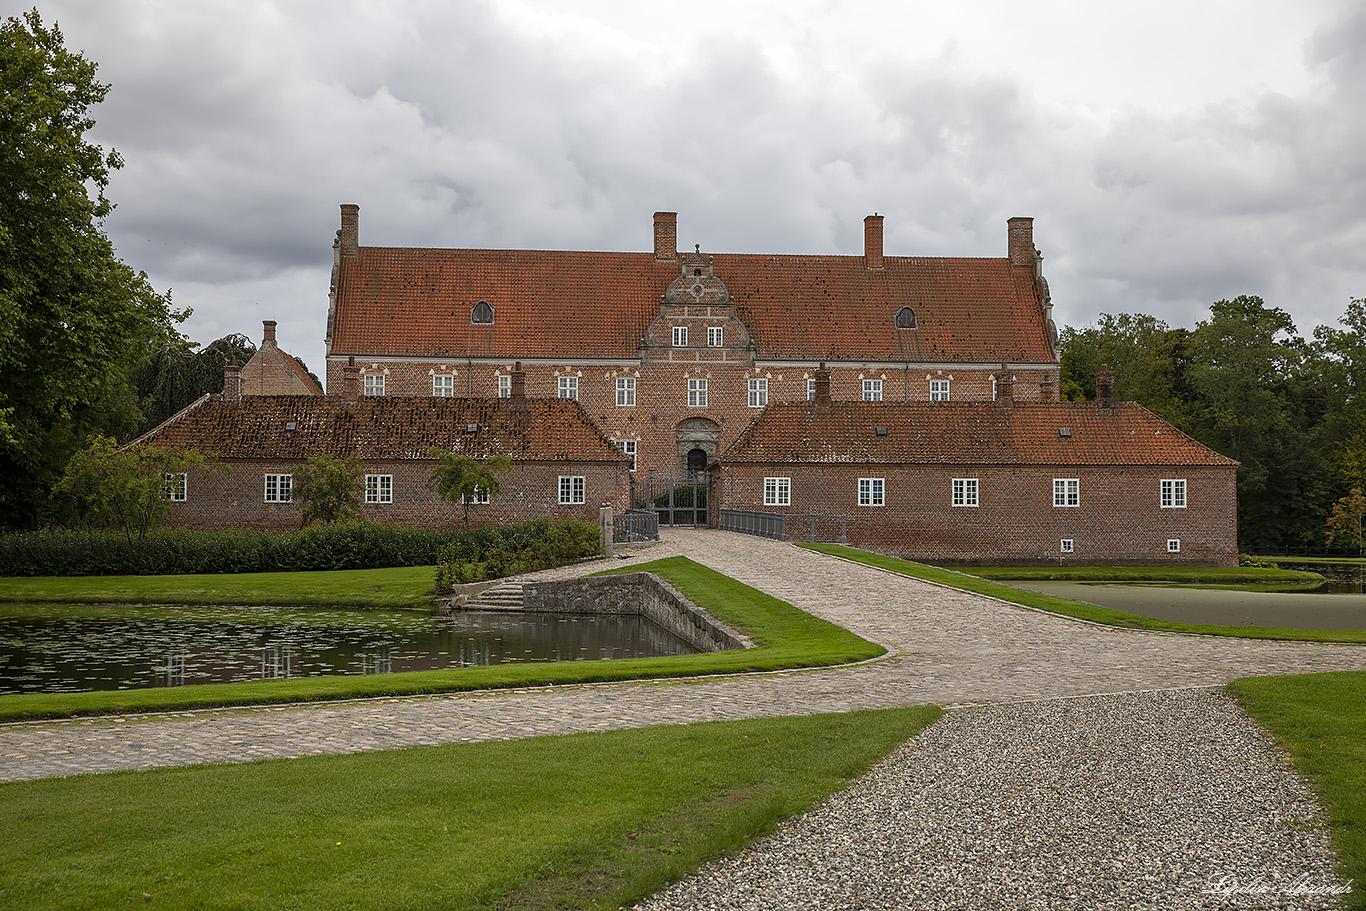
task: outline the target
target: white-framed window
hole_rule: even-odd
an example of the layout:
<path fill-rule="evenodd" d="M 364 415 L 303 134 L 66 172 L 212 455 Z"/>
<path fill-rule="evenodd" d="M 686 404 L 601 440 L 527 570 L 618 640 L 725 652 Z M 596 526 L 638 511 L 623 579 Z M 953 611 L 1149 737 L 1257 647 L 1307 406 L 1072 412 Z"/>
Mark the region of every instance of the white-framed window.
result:
<path fill-rule="evenodd" d="M 1053 507 L 1079 507 L 1079 479 L 1054 478 L 1053 483 Z"/>
<path fill-rule="evenodd" d="M 672 328 L 672 343 L 673 347 L 687 347 L 687 327 L 676 326 Z"/>
<path fill-rule="evenodd" d="M 497 375 L 498 398 L 510 398 L 511 394 L 511 375 Z"/>
<path fill-rule="evenodd" d="M 872 402 L 878 402 L 882 401 L 882 379 L 866 379 L 862 381 L 862 397 L 863 401 Z"/>
<path fill-rule="evenodd" d="M 1186 508 L 1186 481 L 1182 479 L 1161 479 L 1160 484 L 1160 508 Z"/>
<path fill-rule="evenodd" d="M 264 474 L 264 502 L 270 502 L 287 503 L 292 501 L 292 474 Z"/>
<path fill-rule="evenodd" d="M 884 506 L 884 478 L 858 478 L 858 505 L 863 506 Z"/>
<path fill-rule="evenodd" d="M 813 378 L 807 378 L 807 401 L 814 401 L 816 393 L 816 380 Z"/>
<path fill-rule="evenodd" d="M 629 457 L 629 470 L 633 472 L 636 470 L 637 440 L 633 439 L 620 439 L 612 441 L 614 445 Z"/>
<path fill-rule="evenodd" d="M 372 475 L 366 474 L 365 479 L 365 503 L 393 503 L 393 475 Z"/>
<path fill-rule="evenodd" d="M 434 374 L 432 377 L 432 393 L 434 397 L 453 397 L 453 383 L 454 377 L 450 374 Z"/>
<path fill-rule="evenodd" d="M 488 505 L 490 501 L 490 497 L 488 489 L 484 487 L 477 487 L 463 498 L 463 502 L 468 505 Z"/>
<path fill-rule="evenodd" d="M 557 382 L 557 394 L 559 399 L 577 399 L 578 395 L 578 378 L 575 376 L 560 376 Z"/>
<path fill-rule="evenodd" d="M 564 505 L 576 505 L 585 503 L 585 478 L 581 476 L 559 476 L 559 504 Z"/>
<path fill-rule="evenodd" d="M 752 408 L 761 408 L 766 406 L 768 401 L 768 380 L 764 378 L 750 378 L 748 382 L 748 405 Z"/>
<path fill-rule="evenodd" d="M 1176 553 L 1180 552 L 1180 546 L 1181 544 L 1180 539 L 1167 539 L 1167 551 L 1170 553 Z"/>
<path fill-rule="evenodd" d="M 187 473 L 165 473 L 163 480 L 163 489 L 165 497 L 172 502 L 183 502 L 187 500 Z"/>
<path fill-rule="evenodd" d="M 687 401 L 688 407 L 699 408 L 707 408 L 708 396 L 708 381 L 704 378 L 688 380 L 688 392 Z"/>
<path fill-rule="evenodd" d="M 1060 540 L 1060 553 L 1070 553 L 1074 552 L 1074 540 L 1070 538 L 1064 538 Z"/>
<path fill-rule="evenodd" d="M 719 347 L 723 346 L 723 327 L 719 326 L 708 326 L 708 347 Z"/>
<path fill-rule="evenodd" d="M 632 377 L 617 377 L 616 382 L 616 405 L 622 407 L 633 407 L 636 403 L 636 379 Z"/>
<path fill-rule="evenodd" d="M 950 401 L 950 380 L 930 380 L 930 401 Z"/>
<path fill-rule="evenodd" d="M 764 506 L 790 506 L 790 477 L 764 477 Z"/>
<path fill-rule="evenodd" d="M 384 374 L 366 374 L 364 378 L 364 394 L 367 396 L 383 396 L 385 393 L 385 378 Z"/>
<path fill-rule="evenodd" d="M 951 504 L 955 507 L 975 507 L 979 506 L 978 497 L 978 478 L 953 478 L 952 483 L 952 495 Z"/>

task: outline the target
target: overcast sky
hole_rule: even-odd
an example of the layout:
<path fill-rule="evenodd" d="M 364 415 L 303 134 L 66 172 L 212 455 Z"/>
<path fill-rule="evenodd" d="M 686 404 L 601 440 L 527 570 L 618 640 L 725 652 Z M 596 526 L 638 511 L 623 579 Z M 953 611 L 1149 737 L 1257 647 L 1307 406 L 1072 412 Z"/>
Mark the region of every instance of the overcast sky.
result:
<path fill-rule="evenodd" d="M 361 244 L 648 251 L 654 210 L 678 211 L 680 247 L 715 252 L 862 253 L 862 217 L 883 213 L 888 255 L 1005 256 L 1007 217 L 1033 215 L 1059 325 L 1087 326 L 1101 313 L 1142 312 L 1191 327 L 1217 298 L 1253 293 L 1292 313 L 1302 334 L 1336 319 L 1366 288 L 1366 4 L 1328 0 L 1160 0 L 1141 4 L 985 0 L 645 2 L 641 0 L 274 0 L 40 0 L 38 7 L 112 84 L 92 138 L 126 158 L 107 194 L 118 205 L 106 226 L 122 257 L 195 313 L 182 329 L 200 344 L 234 331 L 260 341 L 261 319 L 278 319 L 280 344 L 321 375 L 331 247 L 343 201 L 361 205 Z"/>

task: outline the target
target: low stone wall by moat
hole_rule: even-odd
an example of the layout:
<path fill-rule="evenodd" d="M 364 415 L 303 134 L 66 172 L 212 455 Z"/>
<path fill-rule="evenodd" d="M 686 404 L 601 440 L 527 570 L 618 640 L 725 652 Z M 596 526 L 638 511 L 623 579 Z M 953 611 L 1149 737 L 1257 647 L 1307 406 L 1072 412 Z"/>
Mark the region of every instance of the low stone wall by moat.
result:
<path fill-rule="evenodd" d="M 725 625 L 685 597 L 660 577 L 645 571 L 620 575 L 545 582 L 527 583 L 523 586 L 525 611 L 573 614 L 640 614 L 684 640 L 695 649 L 706 652 L 753 647 L 753 642 Z"/>

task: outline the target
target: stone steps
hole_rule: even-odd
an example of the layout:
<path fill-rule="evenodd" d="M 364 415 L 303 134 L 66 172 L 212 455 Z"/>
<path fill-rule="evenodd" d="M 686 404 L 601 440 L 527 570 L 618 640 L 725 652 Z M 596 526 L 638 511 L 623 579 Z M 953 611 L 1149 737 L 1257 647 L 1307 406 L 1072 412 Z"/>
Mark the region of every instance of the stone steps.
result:
<path fill-rule="evenodd" d="M 483 592 L 476 597 L 465 603 L 464 610 L 483 610 L 520 611 L 524 609 L 524 598 L 523 583 L 515 582 L 504 582 Z"/>

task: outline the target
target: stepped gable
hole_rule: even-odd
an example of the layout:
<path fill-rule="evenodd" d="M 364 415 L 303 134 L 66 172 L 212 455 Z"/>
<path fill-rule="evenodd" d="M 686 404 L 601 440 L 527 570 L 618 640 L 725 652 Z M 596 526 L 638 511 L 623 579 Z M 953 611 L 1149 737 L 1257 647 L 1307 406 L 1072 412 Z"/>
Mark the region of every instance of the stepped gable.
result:
<path fill-rule="evenodd" d="M 1129 465 L 1234 466 L 1238 463 L 1203 445 L 1136 403 L 1119 403 L 1105 410 L 1092 403 L 1016 403 L 1008 409 L 992 402 L 874 403 L 841 401 L 823 408 L 807 403 L 772 403 L 717 460 L 723 464 L 762 463 L 934 464 L 955 465 L 1019 464 L 1116 467 Z"/>
<path fill-rule="evenodd" d="M 635 358 L 649 326 L 670 293 L 684 303 L 694 283 L 678 283 L 680 262 L 646 253 L 363 247 L 339 257 L 329 355 L 367 357 Z M 721 293 L 750 332 L 758 359 L 1056 363 L 1040 284 L 1032 267 L 1013 266 L 1008 258 L 880 257 L 880 268 L 868 268 L 865 256 L 713 254 L 708 259 L 706 298 Z M 903 307 L 913 310 L 915 328 L 897 328 L 896 316 Z M 474 314 L 481 301 L 487 304 L 493 318 L 476 321 Z"/>
<path fill-rule="evenodd" d="M 333 396 L 246 396 L 237 403 L 224 402 L 219 395 L 206 395 L 131 444 L 149 443 L 168 448 L 196 448 L 224 459 L 306 460 L 316 455 L 345 456 L 357 454 L 365 461 L 425 459 L 428 448 L 438 446 L 481 459 L 505 453 L 515 461 L 618 463 L 627 458 L 603 436 L 575 400 L 528 399 L 523 410 L 511 409 L 506 398 L 369 397 L 349 403 Z"/>

